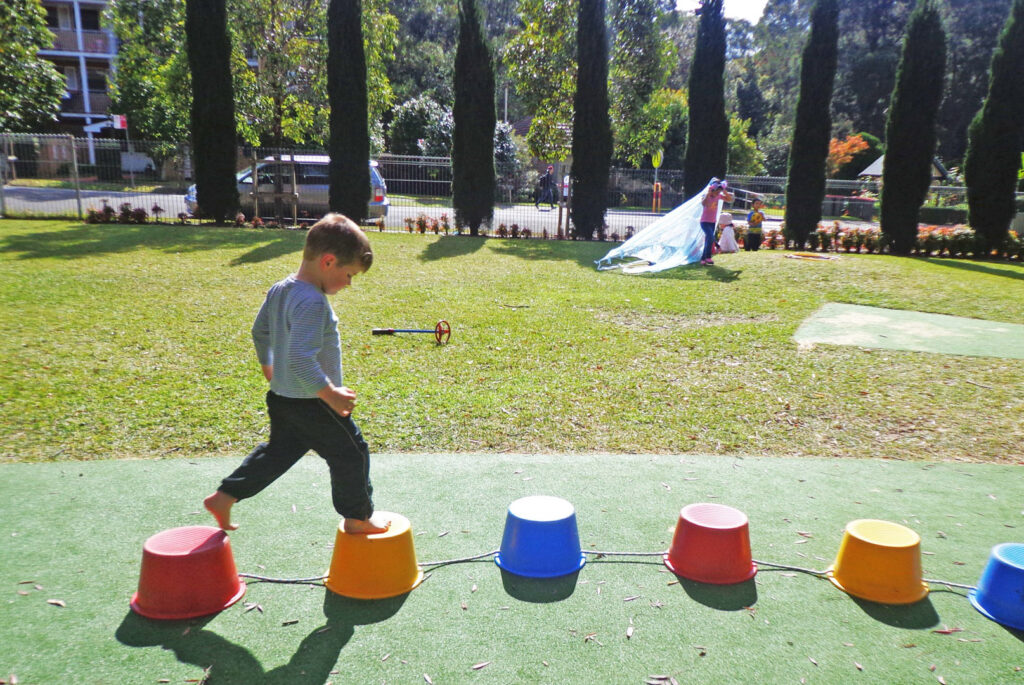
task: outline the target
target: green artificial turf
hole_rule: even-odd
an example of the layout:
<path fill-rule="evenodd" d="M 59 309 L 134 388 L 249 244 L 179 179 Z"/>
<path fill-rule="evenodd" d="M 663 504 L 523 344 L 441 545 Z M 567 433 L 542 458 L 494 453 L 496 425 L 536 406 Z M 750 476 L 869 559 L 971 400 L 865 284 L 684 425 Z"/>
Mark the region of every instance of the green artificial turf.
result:
<path fill-rule="evenodd" d="M 774 250 L 722 256 L 713 268 L 690 266 L 644 277 L 594 270 L 612 243 L 373 234 L 374 267 L 331 301 L 340 315 L 346 383 L 359 393 L 358 419 L 375 449 L 392 452 L 647 452 L 1015 461 L 1024 443 L 1024 361 L 826 345 L 802 350 L 792 336 L 805 319 L 830 301 L 1024 324 L 1024 264 L 850 254 L 824 263 L 793 260 Z M 263 401 L 266 385 L 254 359 L 249 329 L 267 287 L 297 267 L 305 234 L 295 231 L 154 225 L 82 225 L 63 222 L 0 221 L 0 358 L 0 462 L 124 457 L 236 455 L 247 451 L 266 429 Z M 439 348 L 428 335 L 370 336 L 374 327 L 430 328 L 441 318 L 452 323 L 452 342 Z"/>
<path fill-rule="evenodd" d="M 870 348 L 905 350 L 949 354 L 1024 359 L 1024 325 L 1004 323 L 970 318 L 846 304 L 828 303 L 806 320 L 794 334 L 794 339 L 800 344 L 815 344 L 852 345 Z"/>
<path fill-rule="evenodd" d="M 1007 630 L 976 612 L 960 591 L 934 585 L 927 599 L 905 608 L 854 600 L 821 578 L 763 566 L 753 581 L 733 586 L 709 586 L 676 579 L 654 558 L 607 557 L 589 561 L 576 576 L 550 581 L 525 581 L 503 574 L 489 559 L 441 567 L 408 596 L 374 602 L 343 599 L 318 586 L 251 583 L 242 601 L 218 615 L 190 621 L 159 622 L 136 617 L 127 607 L 137 583 L 143 541 L 161 529 L 209 522 L 199 503 L 238 459 L 175 459 L 0 465 L 0 586 L 4 591 L 0 639 L 0 678 L 13 673 L 22 684 L 204 682 L 211 683 L 474 683 L 643 683 L 647 675 L 671 675 L 681 683 L 937 683 L 1013 683 L 1024 678 L 1024 633 Z M 507 505 L 516 498 L 537 493 L 564 497 L 575 506 L 583 549 L 651 552 L 667 549 L 681 506 L 700 501 L 732 505 L 749 515 L 752 552 L 756 559 L 820 570 L 832 563 L 848 521 L 875 517 L 907 525 L 921 535 L 925 578 L 976 584 L 993 544 L 1021 540 L 1023 489 L 1018 465 L 733 457 L 692 455 L 444 454 L 376 454 L 372 469 L 378 507 L 409 517 L 420 561 L 438 561 L 488 552 L 500 546 Z M 234 509 L 242 528 L 230 536 L 239 571 L 286 578 L 317 576 L 329 567 L 337 519 L 330 506 L 326 467 L 311 455 L 263 493 Z"/>

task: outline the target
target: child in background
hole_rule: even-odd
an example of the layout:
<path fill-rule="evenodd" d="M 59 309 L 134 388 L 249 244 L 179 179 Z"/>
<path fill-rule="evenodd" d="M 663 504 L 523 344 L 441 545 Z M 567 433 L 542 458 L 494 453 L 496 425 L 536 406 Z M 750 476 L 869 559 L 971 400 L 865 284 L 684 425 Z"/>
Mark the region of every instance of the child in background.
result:
<path fill-rule="evenodd" d="M 369 470 L 369 449 L 351 415 L 355 405 L 356 393 L 343 385 L 338 321 L 327 297 L 350 285 L 353 278 L 371 268 L 373 257 L 367 237 L 355 223 L 343 215 L 332 213 L 322 218 L 308 232 L 299 270 L 271 287 L 253 325 L 252 335 L 262 372 L 271 385 L 266 397 L 270 426 L 269 442 L 259 444 L 203 503 L 223 530 L 238 529 L 231 521 L 231 508 L 237 501 L 256 495 L 290 468 L 312 448 L 326 461 L 330 471 L 333 506 L 344 519 L 343 529 L 350 534 L 386 532 L 391 522 L 374 515 Z"/>
<path fill-rule="evenodd" d="M 754 201 L 752 210 L 747 216 L 748 231 L 745 240 L 745 251 L 757 251 L 760 246 L 763 239 L 762 231 L 762 227 L 765 216 L 763 212 L 763 202 L 759 199 Z"/>
<path fill-rule="evenodd" d="M 725 253 L 734 253 L 739 251 L 738 245 L 735 238 L 733 219 L 731 213 L 723 213 L 719 216 L 718 225 L 720 232 L 718 243 L 720 252 Z"/>

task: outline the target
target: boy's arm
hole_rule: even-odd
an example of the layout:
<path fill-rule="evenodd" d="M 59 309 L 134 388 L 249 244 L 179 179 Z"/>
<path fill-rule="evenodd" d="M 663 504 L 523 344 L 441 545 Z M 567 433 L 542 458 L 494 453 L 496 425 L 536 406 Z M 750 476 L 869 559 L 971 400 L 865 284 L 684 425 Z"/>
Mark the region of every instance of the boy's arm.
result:
<path fill-rule="evenodd" d="M 261 369 L 263 374 L 268 382 L 272 380 L 273 376 L 273 366 L 270 364 L 261 364 Z"/>
<path fill-rule="evenodd" d="M 342 416 L 349 416 L 354 409 L 356 397 L 356 393 L 349 388 L 335 386 L 328 381 L 328 385 L 321 389 L 316 395 L 329 406 L 334 411 Z"/>
<path fill-rule="evenodd" d="M 271 336 L 269 314 L 269 307 L 267 301 L 265 300 L 258 313 L 251 330 L 252 338 L 259 363 L 263 366 L 272 366 L 271 341 Z"/>

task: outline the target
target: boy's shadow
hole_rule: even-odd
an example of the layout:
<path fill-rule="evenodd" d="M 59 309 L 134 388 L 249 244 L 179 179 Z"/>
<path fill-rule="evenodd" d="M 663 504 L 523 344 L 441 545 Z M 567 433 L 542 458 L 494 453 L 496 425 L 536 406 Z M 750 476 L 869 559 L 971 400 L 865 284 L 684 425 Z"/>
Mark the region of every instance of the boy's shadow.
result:
<path fill-rule="evenodd" d="M 115 632 L 116 639 L 124 645 L 135 647 L 159 646 L 173 651 L 178 661 L 195 665 L 208 671 L 204 683 L 211 685 L 249 685 L 262 682 L 269 685 L 314 684 L 319 685 L 328 680 L 343 648 L 352 637 L 355 625 L 366 625 L 386 620 L 397 613 L 408 595 L 380 600 L 358 600 L 346 598 L 325 590 L 323 610 L 327 622 L 309 633 L 302 641 L 288 663 L 269 671 L 243 646 L 236 644 L 205 628 L 215 615 L 187 621 L 157 621 L 144 618 L 130 611 Z"/>

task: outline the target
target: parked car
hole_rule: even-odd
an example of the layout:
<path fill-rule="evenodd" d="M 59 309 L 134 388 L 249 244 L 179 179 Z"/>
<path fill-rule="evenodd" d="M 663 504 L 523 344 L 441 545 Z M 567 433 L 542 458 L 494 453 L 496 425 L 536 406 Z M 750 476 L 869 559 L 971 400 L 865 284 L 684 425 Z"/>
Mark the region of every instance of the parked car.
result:
<path fill-rule="evenodd" d="M 257 187 L 260 215 L 268 216 L 274 205 L 273 194 L 276 180 L 280 179 L 282 193 L 292 193 L 293 167 L 298 210 L 315 217 L 327 213 L 329 194 L 329 157 L 325 155 L 289 155 L 279 161 L 269 156 L 256 164 Z M 386 184 L 378 169 L 378 162 L 370 160 L 370 172 L 371 198 L 368 204 L 368 219 L 387 217 L 389 205 Z M 236 179 L 241 211 L 249 217 L 254 215 L 254 186 L 251 166 L 237 172 Z M 193 183 L 187 190 L 185 201 L 187 211 L 194 215 L 198 210 L 196 187 Z M 286 214 L 291 212 L 291 201 L 286 199 L 284 205 Z"/>

